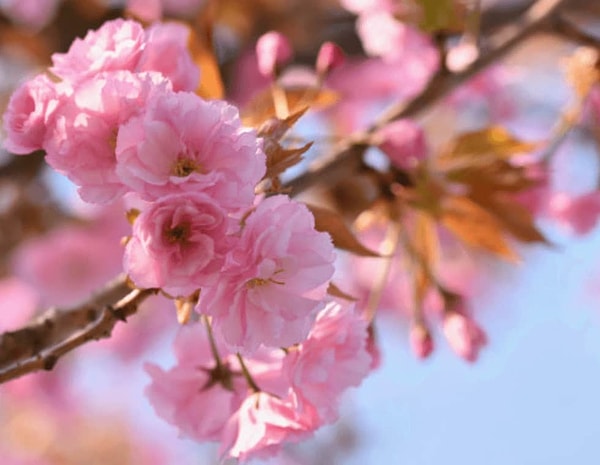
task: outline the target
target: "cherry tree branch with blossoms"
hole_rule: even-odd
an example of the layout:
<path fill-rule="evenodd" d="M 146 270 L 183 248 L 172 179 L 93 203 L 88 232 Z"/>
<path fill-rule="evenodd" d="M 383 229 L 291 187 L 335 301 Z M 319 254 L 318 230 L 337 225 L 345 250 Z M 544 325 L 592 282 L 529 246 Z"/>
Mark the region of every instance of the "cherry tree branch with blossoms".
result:
<path fill-rule="evenodd" d="M 219 442 L 221 456 L 243 460 L 271 456 L 338 418 L 341 394 L 360 383 L 379 364 L 375 327 L 379 311 L 393 305 L 408 314 L 410 347 L 417 358 L 429 357 L 434 347 L 433 323 L 437 321 L 450 348 L 468 363 L 476 361 L 489 339 L 469 310 L 469 293 L 447 275 L 443 248 L 465 246 L 508 261 L 520 260 L 515 244 L 548 244 L 535 221 L 539 211 L 549 211 L 579 234 L 587 233 L 600 215 L 600 190 L 575 198 L 551 191 L 549 176 L 553 155 L 572 128 L 600 122 L 600 54 L 597 46 L 577 49 L 563 67 L 576 96 L 543 141 L 523 141 L 498 122 L 457 134 L 444 145 L 432 149 L 425 128 L 415 118 L 437 104 L 460 98 L 459 91 L 536 33 L 566 34 L 592 44 L 590 33 L 572 33 L 560 15 L 576 2 L 567 0 L 537 0 L 521 17 L 489 33 L 480 33 L 480 2 L 411 2 L 342 0 L 342 7 L 356 15 L 356 32 L 367 60 L 346 62 L 341 48 L 332 42 L 322 43 L 310 68 L 292 71 L 294 47 L 282 32 L 262 31 L 250 58 L 257 84 L 241 71 L 245 103 L 231 104 L 213 42 L 213 24 L 222 12 L 217 1 L 186 3 L 128 1 L 125 18 L 102 19 L 100 27 L 73 41 L 66 52 L 52 54 L 47 70 L 22 83 L 11 96 L 4 114 L 5 148 L 16 157 L 0 171 L 3 178 L 23 168 L 32 186 L 41 169 L 41 154 L 52 169 L 69 179 L 90 210 L 88 220 L 61 227 L 48 220 L 35 229 L 47 232 L 47 243 L 17 244 L 26 222 L 17 223 L 5 248 L 16 252 L 6 268 L 46 290 L 47 301 L 73 298 L 61 285 L 85 278 L 81 257 L 104 264 L 102 277 L 115 269 L 108 258 L 120 254 L 125 275 L 117 278 L 103 290 L 70 309 L 49 309 L 23 328 L 0 334 L 0 383 L 40 370 L 51 370 L 63 355 L 90 341 L 109 337 L 118 321 L 127 321 L 151 295 L 159 294 L 169 300 L 180 327 L 174 342 L 175 364 L 167 370 L 149 361 L 144 367 L 151 381 L 145 391 L 157 415 L 177 427 L 182 435 L 200 442 Z M 312 111 L 332 120 L 333 149 L 291 180 L 285 177 L 314 146 L 291 131 Z M 364 100 L 377 99 L 380 88 L 366 99 L 354 81 L 368 76 L 381 78 L 382 70 L 396 79 L 415 74 L 405 87 L 383 82 L 384 93 L 403 96 L 360 130 Z M 44 253 L 53 248 L 71 262 L 55 280 L 48 272 L 55 260 Z M 306 203 L 296 197 L 313 187 L 319 187 L 330 205 Z M 340 256 L 347 259 L 347 276 L 333 276 Z M 385 159 L 379 166 L 366 159 L 372 147 Z M 33 21 L 43 28 L 43 19 L 16 15 L 14 21 Z"/>

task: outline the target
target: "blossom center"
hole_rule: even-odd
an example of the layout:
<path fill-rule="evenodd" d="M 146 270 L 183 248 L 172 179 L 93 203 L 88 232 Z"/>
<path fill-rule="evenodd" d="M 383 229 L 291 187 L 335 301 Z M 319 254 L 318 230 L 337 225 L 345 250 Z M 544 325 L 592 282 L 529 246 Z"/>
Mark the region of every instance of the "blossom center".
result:
<path fill-rule="evenodd" d="M 267 284 L 268 284 L 269 280 L 261 278 L 253 278 L 246 282 L 246 287 L 250 289 L 254 289 L 254 288 L 263 286 Z"/>
<path fill-rule="evenodd" d="M 166 239 L 170 244 L 179 243 L 185 242 L 189 236 L 190 232 L 190 224 L 184 223 L 171 228 L 167 228 L 165 232 Z"/>
<path fill-rule="evenodd" d="M 171 171 L 172 175 L 179 177 L 186 177 L 190 175 L 194 172 L 202 172 L 201 165 L 191 158 L 179 158 L 173 166 Z"/>

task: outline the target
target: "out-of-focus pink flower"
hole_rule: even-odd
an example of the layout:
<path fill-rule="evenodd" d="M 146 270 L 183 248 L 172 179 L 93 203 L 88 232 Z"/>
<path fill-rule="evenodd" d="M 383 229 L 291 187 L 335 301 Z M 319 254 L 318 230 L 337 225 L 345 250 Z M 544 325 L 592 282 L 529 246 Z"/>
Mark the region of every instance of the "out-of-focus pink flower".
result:
<path fill-rule="evenodd" d="M 133 73 L 126 71 L 99 73 L 93 78 L 79 84 L 72 96 L 63 98 L 54 112 L 48 129 L 43 147 L 46 151 L 46 160 L 53 168 L 69 177 L 79 188 L 79 193 L 83 200 L 93 203 L 107 203 L 114 200 L 126 192 L 126 188 L 117 175 L 117 162 L 115 156 L 115 144 L 120 125 L 133 114 L 144 109 L 145 101 L 154 92 L 166 92 L 171 85 L 160 73 Z"/>
<path fill-rule="evenodd" d="M 271 31 L 262 35 L 258 40 L 256 46 L 256 51 L 258 63 L 258 68 L 262 75 L 266 77 L 272 77 L 276 75 L 279 68 L 288 62 L 292 57 L 293 51 L 289 42 L 284 35 L 276 31 Z"/>
<path fill-rule="evenodd" d="M 265 172 L 265 156 L 254 131 L 243 128 L 236 108 L 222 101 L 205 101 L 193 93 L 164 93 L 149 99 L 144 113 L 128 121 L 119 131 L 116 144 L 117 170 L 119 177 L 128 187 L 137 192 L 147 201 L 178 192 L 203 192 L 211 196 L 214 202 L 223 207 L 232 210 L 251 207 L 254 196 L 254 188 Z"/>
<path fill-rule="evenodd" d="M 299 416 L 294 404 L 293 398 L 289 395 L 282 398 L 263 392 L 259 392 L 246 398 L 239 409 L 229 422 L 224 432 L 221 448 L 221 453 L 225 456 L 238 458 L 243 462 L 251 458 L 264 458 L 272 456 L 279 452 L 284 442 L 297 442 L 311 435 L 314 428 L 315 420 L 306 416 Z"/>
<path fill-rule="evenodd" d="M 438 67 L 439 63 L 437 52 L 433 46 L 426 42 L 421 42 L 412 47 L 405 48 L 404 53 L 391 60 L 376 58 L 356 60 L 347 60 L 340 67 L 333 70 L 327 78 L 326 85 L 340 94 L 339 103 L 328 109 L 326 113 L 342 131 L 351 131 L 359 129 L 370 121 L 381 111 L 381 106 L 389 104 L 390 97 L 395 101 L 403 101 L 411 98 L 422 90 Z"/>
<path fill-rule="evenodd" d="M 420 359 L 425 359 L 432 353 L 434 348 L 432 336 L 428 329 L 422 324 L 416 324 L 411 327 L 409 334 L 409 340 L 412 351 L 415 356 Z"/>
<path fill-rule="evenodd" d="M 478 358 L 479 352 L 483 346 L 487 344 L 487 337 L 485 333 L 474 320 L 460 311 L 452 310 L 445 314 L 443 322 L 443 332 L 450 346 L 455 353 L 467 361 L 474 362 Z"/>
<path fill-rule="evenodd" d="M 337 419 L 337 407 L 340 395 L 351 386 L 358 386 L 371 370 L 371 358 L 367 350 L 368 323 L 356 310 L 354 304 L 335 302 L 329 302 L 325 308 L 320 312 L 308 337 L 298 348 L 290 353 L 285 363 L 286 374 L 290 377 L 291 385 L 302 404 L 307 403 L 317 409 L 321 422 L 331 422 Z"/>
<path fill-rule="evenodd" d="M 344 61 L 345 57 L 341 48 L 336 44 L 332 42 L 325 42 L 321 47 L 318 53 L 315 66 L 317 74 L 323 76 L 327 74 L 332 70 L 340 66 Z"/>
<path fill-rule="evenodd" d="M 559 221 L 559 223 L 567 227 L 574 233 L 578 235 L 584 235 L 591 231 L 596 225 L 600 216 L 600 191 L 594 191 L 578 196 L 570 196 L 564 193 L 557 193 L 553 195 L 549 202 L 548 209 L 550 216 Z"/>
<path fill-rule="evenodd" d="M 382 58 L 386 61 L 392 61 L 405 60 L 409 57 L 414 57 L 413 61 L 421 60 L 426 67 L 428 62 L 438 62 L 438 54 L 430 38 L 410 25 L 400 22 L 390 13 L 383 11 L 377 11 L 359 16 L 357 23 L 357 29 L 364 48 L 368 55 Z"/>
<path fill-rule="evenodd" d="M 157 23 L 149 27 L 146 31 L 146 45 L 136 69 L 140 71 L 156 71 L 161 73 L 170 80 L 175 91 L 195 91 L 199 85 L 200 77 L 200 70 L 193 60 L 188 50 L 188 43 L 190 30 L 181 23 L 169 22 L 171 23 Z"/>
<path fill-rule="evenodd" d="M 115 19 L 104 23 L 98 30 L 89 31 L 84 39 L 75 39 L 67 53 L 56 53 L 52 55 L 53 66 L 49 69 L 55 75 L 73 82 L 79 82 L 93 76 L 102 71 L 108 71 L 125 70 L 134 71 L 138 63 L 145 45 L 145 35 L 142 26 L 138 23 L 131 20 Z"/>
<path fill-rule="evenodd" d="M 348 10 L 358 14 L 366 13 L 372 11 L 393 11 L 395 8 L 394 0 L 341 0 L 342 6 Z"/>
<path fill-rule="evenodd" d="M 28 154 L 42 148 L 47 129 L 48 119 L 57 105 L 60 93 L 57 86 L 43 73 L 24 83 L 12 94 L 3 117 L 3 122 L 7 137 L 3 144 L 8 151 L 17 154 Z"/>
<path fill-rule="evenodd" d="M 229 94 L 232 102 L 241 107 L 248 103 L 252 98 L 260 92 L 268 88 L 270 82 L 269 78 L 262 75 L 258 68 L 256 52 L 254 48 L 250 48 L 240 54 L 234 66 L 232 76 L 231 88 Z"/>
<path fill-rule="evenodd" d="M 146 388 L 145 392 L 156 412 L 163 419 L 177 427 L 183 435 L 199 441 L 220 440 L 224 427 L 241 403 L 245 395 L 242 377 L 233 375 L 232 370 L 238 370 L 234 356 L 230 355 L 219 345 L 219 352 L 222 363 L 222 370 L 218 370 L 204 329 L 199 323 L 181 327 L 174 344 L 177 363 L 174 367 L 167 371 L 153 364 L 147 363 L 145 367 L 153 382 Z"/>
<path fill-rule="evenodd" d="M 591 114 L 595 121 L 595 124 L 600 126 L 600 85 L 595 85 L 590 92 L 586 101 L 586 110 Z"/>
<path fill-rule="evenodd" d="M 450 49 L 446 57 L 446 65 L 449 70 L 455 72 L 461 72 L 474 62 L 479 57 L 479 50 L 476 44 L 469 42 L 463 42 Z"/>
<path fill-rule="evenodd" d="M 129 13 L 140 20 L 149 23 L 157 21 L 162 18 L 162 0 L 126 0 L 126 8 Z"/>
<path fill-rule="evenodd" d="M 38 306 L 39 299 L 38 294 L 35 289 L 20 279 L 13 276 L 0 280 L 0 308 L 3 309 L 0 315 L 0 332 L 15 330 L 33 316 Z"/>
<path fill-rule="evenodd" d="M 246 353 L 254 351 L 261 344 L 273 347 L 287 347 L 302 341 L 306 336 L 326 293 L 328 282 L 333 273 L 334 252 L 330 237 L 314 230 L 314 218 L 304 205 L 291 200 L 287 196 L 279 195 L 264 200 L 246 220 L 239 242 L 229 255 L 217 282 L 203 291 L 196 309 L 201 313 L 213 316 L 214 327 L 221 333 L 228 344 Z"/>
<path fill-rule="evenodd" d="M 14 22 L 24 26 L 30 29 L 40 29 L 47 25 L 53 18 L 62 0 L 3 0 L 0 4 L 0 10 Z"/>
<path fill-rule="evenodd" d="M 388 124 L 376 132 L 374 136 L 374 141 L 378 146 L 389 158 L 392 163 L 397 167 L 404 170 L 411 170 L 415 168 L 418 163 L 426 157 L 428 151 L 424 133 L 421 127 L 411 120 L 407 119 L 399 119 Z"/>
<path fill-rule="evenodd" d="M 505 67 L 497 65 L 489 68 L 479 73 L 464 84 L 460 86 L 448 97 L 447 102 L 458 110 L 462 110 L 466 108 L 479 108 L 483 106 L 494 120 L 511 118 L 517 109 L 508 87 L 513 79 L 509 71 Z"/>
<path fill-rule="evenodd" d="M 15 274 L 33 287 L 39 294 L 42 305 L 71 305 L 89 296 L 121 271 L 121 259 L 122 249 L 117 238 L 112 238 L 94 232 L 93 227 L 65 226 L 54 230 L 47 235 L 24 242 L 14 256 L 14 266 Z"/>
<path fill-rule="evenodd" d="M 225 254 L 230 246 L 230 239 L 227 235 L 231 226 L 230 220 L 213 199 L 201 193 L 187 193 L 166 196 L 151 204 L 148 209 L 142 212 L 133 224 L 133 235 L 126 247 L 123 266 L 137 286 L 147 288 L 161 288 L 170 294 L 177 296 L 188 296 L 203 286 L 211 283 L 219 278 L 218 274 L 224 261 Z"/>

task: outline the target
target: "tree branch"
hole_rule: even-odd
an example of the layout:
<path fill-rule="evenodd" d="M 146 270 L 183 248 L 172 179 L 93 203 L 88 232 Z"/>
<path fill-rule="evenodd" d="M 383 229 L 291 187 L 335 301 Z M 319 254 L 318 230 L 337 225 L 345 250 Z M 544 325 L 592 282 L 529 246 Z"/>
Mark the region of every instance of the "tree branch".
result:
<path fill-rule="evenodd" d="M 60 357 L 91 340 L 109 337 L 117 321 L 122 321 L 136 312 L 139 305 L 149 295 L 156 293 L 156 289 L 132 290 L 128 287 L 125 276 L 121 276 L 94 297 L 78 306 L 67 310 L 50 309 L 24 328 L 0 335 L 0 383 L 16 378 L 24 374 L 40 370 L 51 370 Z M 567 4 L 569 0 L 538 0 L 523 16 L 509 25 L 502 28 L 488 39 L 489 50 L 463 72 L 456 74 L 440 73 L 433 78 L 422 93 L 406 105 L 393 105 L 365 132 L 353 135 L 340 144 L 327 160 L 315 165 L 304 174 L 287 183 L 293 196 L 319 182 L 332 183 L 354 173 L 359 165 L 369 136 L 378 128 L 394 120 L 419 114 L 440 100 L 458 86 L 492 63 L 502 57 L 525 39 L 547 25 L 553 19 L 558 8 Z M 10 175 L 20 160 L 0 170 L 0 175 Z M 38 160 L 30 166 L 32 173 L 36 171 Z"/>
<path fill-rule="evenodd" d="M 437 73 L 430 81 L 422 93 L 407 103 L 394 104 L 385 111 L 366 132 L 354 134 L 335 148 L 333 154 L 324 161 L 320 162 L 286 184 L 293 194 L 297 194 L 321 182 L 334 183 L 341 180 L 350 173 L 353 167 L 359 166 L 366 146 L 364 141 L 379 128 L 397 119 L 416 116 L 438 102 L 463 83 L 505 55 L 531 35 L 550 25 L 554 25 L 553 20 L 559 8 L 564 6 L 573 0 L 538 0 L 523 15 L 501 28 L 487 39 L 484 44 L 488 50 L 463 71 L 455 74 Z"/>
<path fill-rule="evenodd" d="M 28 325 L 18 330 L 4 333 L 0 337 L 0 384 L 25 374 L 40 370 L 51 370 L 61 356 L 90 341 L 109 337 L 117 321 L 124 321 L 136 312 L 138 307 L 148 296 L 157 293 L 154 289 L 141 290 L 128 288 L 125 276 L 120 276 L 94 297 L 78 306 L 67 310 L 50 309 L 42 314 Z"/>

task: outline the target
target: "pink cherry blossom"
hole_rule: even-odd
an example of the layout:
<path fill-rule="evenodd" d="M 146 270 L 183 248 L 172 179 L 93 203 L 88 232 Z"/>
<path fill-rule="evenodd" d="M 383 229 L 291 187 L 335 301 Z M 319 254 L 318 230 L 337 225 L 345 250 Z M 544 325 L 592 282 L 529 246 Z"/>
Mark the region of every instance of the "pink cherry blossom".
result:
<path fill-rule="evenodd" d="M 188 45 L 190 30 L 183 24 L 173 22 L 169 23 L 157 23 L 149 27 L 146 31 L 146 44 L 136 70 L 141 71 L 156 71 L 161 73 L 170 80 L 175 91 L 195 91 L 199 85 L 200 75 L 200 70 L 193 60 L 188 50 Z"/>
<path fill-rule="evenodd" d="M 207 193 L 221 206 L 234 210 L 251 206 L 254 196 L 254 188 L 265 172 L 265 157 L 254 131 L 243 128 L 236 108 L 222 101 L 205 101 L 192 93 L 166 93 L 150 98 L 144 113 L 133 118 L 120 128 L 117 139 L 116 154 L 118 163 L 117 170 L 119 177 L 128 187 L 137 192 L 147 201 L 178 192 L 201 191 Z"/>
<path fill-rule="evenodd" d="M 67 225 L 52 231 L 46 235 L 26 241 L 20 247 L 13 260 L 15 274 L 38 291 L 42 306 L 53 305 L 67 306 L 78 303 L 118 274 L 121 269 L 121 258 L 122 250 L 117 237 L 108 237 L 95 231 L 93 227 L 80 227 Z"/>
<path fill-rule="evenodd" d="M 401 119 L 390 123 L 376 132 L 374 136 L 374 140 L 378 146 L 389 158 L 394 165 L 399 168 L 405 170 L 411 170 L 415 168 L 418 163 L 426 157 L 428 151 L 424 133 L 421 127 L 411 120 L 405 119 Z"/>
<path fill-rule="evenodd" d="M 591 192 L 577 196 L 570 196 L 564 193 L 557 193 L 552 196 L 549 203 L 548 208 L 551 217 L 557 220 L 561 224 L 569 229 L 574 233 L 578 235 L 583 235 L 589 233 L 596 225 L 600 216 L 600 191 L 593 191 Z"/>
<path fill-rule="evenodd" d="M 100 73 L 78 85 L 71 97 L 62 99 L 53 115 L 51 126 L 48 131 L 44 145 L 47 161 L 53 168 L 69 177 L 79 188 L 79 193 L 83 200 L 94 203 L 105 203 L 113 201 L 128 190 L 117 176 L 117 162 L 115 154 L 115 143 L 120 125 L 136 112 L 143 110 L 146 101 L 152 93 L 166 92 L 170 85 L 160 73 L 140 73 L 136 74 L 126 71 L 113 72 Z"/>
<path fill-rule="evenodd" d="M 276 31 L 270 31 L 261 36 L 258 40 L 256 46 L 256 51 L 258 62 L 258 68 L 263 76 L 270 77 L 276 75 L 278 68 L 284 65 L 292 58 L 293 52 L 290 44 L 284 35 Z"/>
<path fill-rule="evenodd" d="M 3 122 L 7 135 L 4 145 L 8 151 L 18 154 L 27 154 L 41 149 L 46 134 L 48 121 L 61 96 L 59 89 L 46 75 L 40 74 L 24 83 L 12 94 L 3 117 Z"/>
<path fill-rule="evenodd" d="M 443 325 L 443 332 L 450 346 L 455 353 L 469 362 L 474 362 L 478 357 L 480 349 L 487 344 L 487 337 L 485 333 L 477 324 L 474 320 L 461 311 L 456 311 L 452 310 L 444 316 Z"/>
<path fill-rule="evenodd" d="M 145 288 L 161 288 L 171 295 L 186 296 L 217 279 L 226 253 L 230 246 L 230 239 L 227 235 L 231 225 L 230 220 L 222 209 L 209 197 L 200 193 L 186 193 L 166 196 L 151 204 L 148 209 L 142 212 L 136 220 L 133 227 L 133 235 L 127 244 L 124 259 L 124 268 L 136 285 Z"/>
<path fill-rule="evenodd" d="M 242 402 L 245 391 L 242 385 L 242 377 L 233 373 L 237 368 L 235 358 L 219 347 L 222 366 L 218 368 L 213 356 L 204 328 L 199 323 L 181 327 L 174 344 L 177 362 L 174 367 L 166 371 L 156 365 L 148 363 L 144 367 L 152 379 L 152 383 L 147 387 L 145 392 L 156 412 L 161 418 L 178 427 L 184 436 L 200 441 L 220 440 L 223 428 Z"/>
<path fill-rule="evenodd" d="M 364 48 L 369 56 L 382 57 L 385 61 L 394 61 L 403 60 L 410 61 L 414 66 L 422 63 L 421 66 L 430 67 L 429 62 L 438 62 L 438 54 L 430 38 L 413 27 L 399 21 L 391 14 L 385 11 L 377 11 L 362 15 L 357 19 L 357 29 Z"/>
<path fill-rule="evenodd" d="M 326 111 L 327 116 L 331 117 L 342 131 L 351 131 L 359 129 L 368 123 L 381 111 L 381 106 L 389 104 L 390 98 L 396 101 L 404 101 L 411 98 L 421 92 L 428 81 L 437 68 L 439 63 L 437 52 L 430 44 L 423 43 L 413 48 L 407 49 L 405 53 L 392 60 L 385 60 L 381 58 L 361 59 L 348 59 L 340 67 L 333 70 L 328 77 L 326 82 L 328 86 L 340 94 L 339 103 Z"/>
<path fill-rule="evenodd" d="M 394 2 L 396 0 L 341 0 L 340 2 L 344 8 L 355 13 L 359 14 L 366 13 L 372 11 L 393 11 L 395 7 Z"/>
<path fill-rule="evenodd" d="M 83 39 L 76 39 L 72 44 L 67 53 L 56 53 L 52 55 L 53 66 L 49 69 L 55 75 L 74 82 L 79 82 L 103 71 L 127 70 L 134 71 L 138 63 L 145 45 L 145 35 L 142 26 L 136 21 L 119 19 L 105 22 L 98 30 L 88 32 Z"/>
<path fill-rule="evenodd" d="M 274 347 L 286 347 L 302 341 L 307 335 L 316 313 L 321 307 L 333 269 L 334 255 L 330 237 L 314 230 L 314 218 L 304 205 L 291 200 L 286 196 L 279 195 L 264 200 L 246 220 L 239 242 L 227 257 L 227 261 L 216 283 L 204 289 L 197 308 L 200 313 L 211 315 L 216 329 L 221 332 L 227 343 L 245 352 L 252 352 L 261 344 Z"/>
<path fill-rule="evenodd" d="M 285 366 L 286 372 L 291 380 L 291 385 L 300 399 L 318 410 L 321 421 L 331 422 L 337 419 L 337 405 L 340 395 L 351 386 L 358 386 L 371 370 L 371 357 L 367 349 L 368 323 L 357 311 L 353 304 L 336 302 L 329 302 L 319 314 L 307 339 L 295 350 L 291 352 Z"/>
<path fill-rule="evenodd" d="M 35 289 L 24 281 L 14 276 L 0 279 L 0 308 L 3 309 L 0 315 L 0 331 L 4 331 L 15 330 L 26 323 L 28 319 L 32 317 L 38 306 L 39 300 L 38 294 Z"/>
<path fill-rule="evenodd" d="M 280 451 L 284 442 L 297 442 L 306 438 L 312 434 L 314 422 L 306 417 L 299 417 L 294 405 L 293 397 L 288 396 L 281 398 L 262 392 L 246 397 L 236 414 L 230 420 L 225 429 L 221 447 L 222 455 L 238 458 L 242 463 L 251 458 L 264 458 L 272 456 Z"/>

